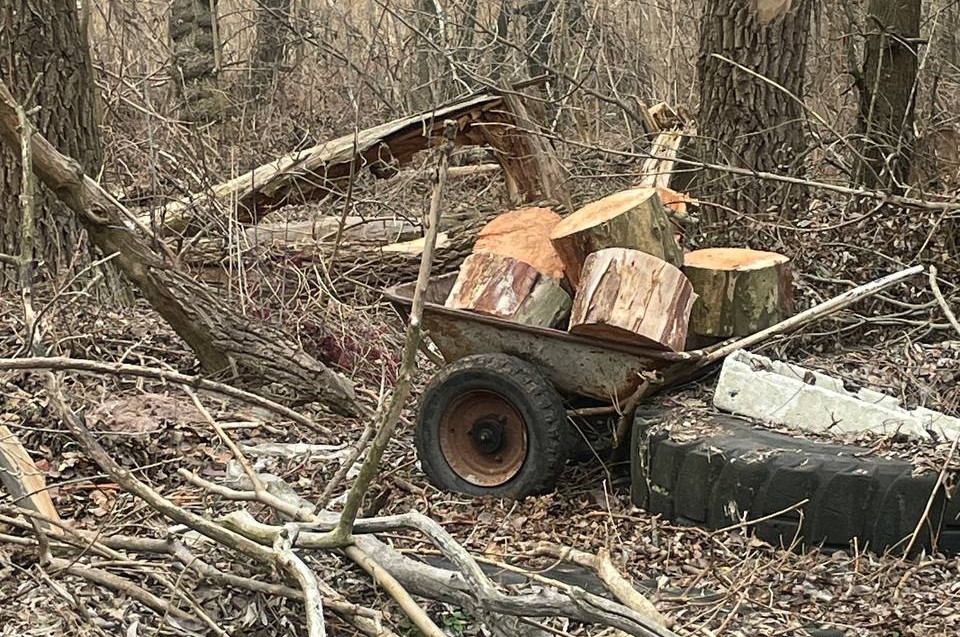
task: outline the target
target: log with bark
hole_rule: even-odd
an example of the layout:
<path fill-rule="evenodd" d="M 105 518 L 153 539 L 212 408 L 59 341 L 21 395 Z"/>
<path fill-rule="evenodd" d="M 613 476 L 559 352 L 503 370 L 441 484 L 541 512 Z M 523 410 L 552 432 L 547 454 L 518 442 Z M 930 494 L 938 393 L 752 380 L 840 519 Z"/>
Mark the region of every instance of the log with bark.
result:
<path fill-rule="evenodd" d="M 675 351 L 682 350 L 686 341 L 689 316 L 696 296 L 690 283 L 678 268 L 652 255 L 639 251 L 620 248 L 608 248 L 590 254 L 584 263 L 579 286 L 575 297 L 570 320 L 570 331 L 576 334 Z"/>
<path fill-rule="evenodd" d="M 531 207 L 507 212 L 498 216 L 481 229 L 474 247 L 474 252 L 487 252 L 524 261 L 546 276 L 556 279 L 562 279 L 564 275 L 564 265 L 549 239 L 551 230 L 561 221 L 561 216 L 549 208 Z"/>
<path fill-rule="evenodd" d="M 567 317 L 571 306 L 571 298 L 561 286 L 561 280 L 545 275 L 532 265 L 516 259 L 486 252 L 476 252 L 465 260 L 445 304 L 449 308 L 468 310 L 528 325 L 551 327 L 558 325 Z"/>
<path fill-rule="evenodd" d="M 341 218 L 324 214 L 305 221 L 294 221 L 270 224 L 260 224 L 247 228 L 243 234 L 246 244 L 250 246 L 266 247 L 327 241 L 332 241 L 336 237 L 341 226 Z M 356 216 L 348 216 L 342 219 L 343 230 L 340 237 L 349 240 L 384 245 L 417 238 L 421 234 L 418 227 L 408 221 L 389 218 L 364 218 Z"/>
<path fill-rule="evenodd" d="M 566 277 L 575 290 L 578 286 L 581 278 L 581 268 L 589 254 L 608 248 L 625 248 L 644 252 L 678 267 L 682 264 L 682 252 L 674 236 L 674 230 L 665 207 L 654 188 L 640 188 L 620 192 L 586 205 L 564 219 L 553 228 L 550 238 L 565 267 Z"/>
<path fill-rule="evenodd" d="M 738 248 L 711 248 L 690 252 L 685 257 L 683 270 L 698 296 L 691 315 L 690 330 L 698 335 L 720 337 L 747 336 L 780 322 L 791 314 L 793 302 L 792 277 L 789 257 L 775 253 Z"/>
<path fill-rule="evenodd" d="M 77 215 L 95 245 L 106 255 L 116 255 L 111 262 L 140 290 L 142 295 L 192 349 L 205 372 L 210 376 L 247 386 L 259 392 L 296 403 L 318 401 L 341 413 L 357 413 L 352 383 L 306 353 L 280 329 L 250 322 L 241 311 L 172 265 L 172 254 L 159 255 L 131 229 L 135 217 L 92 179 L 84 175 L 77 162 L 60 153 L 42 136 L 35 133 L 30 141 L 34 172 Z M 14 149 L 20 151 L 16 103 L 7 86 L 0 80 L 0 137 Z"/>

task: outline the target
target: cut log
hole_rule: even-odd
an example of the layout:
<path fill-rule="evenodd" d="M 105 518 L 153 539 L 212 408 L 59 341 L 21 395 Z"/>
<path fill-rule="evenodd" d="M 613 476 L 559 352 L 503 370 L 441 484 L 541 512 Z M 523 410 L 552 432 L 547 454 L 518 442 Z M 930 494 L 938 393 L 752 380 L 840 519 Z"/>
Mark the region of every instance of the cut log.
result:
<path fill-rule="evenodd" d="M 678 268 L 652 255 L 639 251 L 620 248 L 611 248 L 592 253 L 584 263 L 580 281 L 571 312 L 570 329 L 572 333 L 599 338 L 676 351 L 682 350 L 686 340 L 689 317 L 696 295 L 689 281 Z"/>
<path fill-rule="evenodd" d="M 710 248 L 691 252 L 686 255 L 683 269 L 699 298 L 692 311 L 690 330 L 704 336 L 728 337 L 749 335 L 776 324 L 791 314 L 793 297 L 792 276 L 788 257 L 776 253 L 736 248 Z"/>
<path fill-rule="evenodd" d="M 490 253 L 480 252 L 471 255 L 465 260 L 445 305 L 454 309 L 465 309 L 523 324 L 544 327 L 551 327 L 561 324 L 569 314 L 572 301 L 569 295 L 560 285 L 560 280 L 546 276 L 531 265 L 516 259 Z"/>
<path fill-rule="evenodd" d="M 520 260 L 531 265 L 544 275 L 556 279 L 562 279 L 564 275 L 564 265 L 549 239 L 550 233 L 562 217 L 549 208 L 524 208 L 505 213 L 495 218 L 480 231 L 478 239 L 474 247 L 474 252 L 486 252 Z"/>
<path fill-rule="evenodd" d="M 575 290 L 580 282 L 582 265 L 589 254 L 607 248 L 626 248 L 647 253 L 678 267 L 682 264 L 682 252 L 674 236 L 674 232 L 666 210 L 654 188 L 640 188 L 617 193 L 584 206 L 564 219 L 553 228 L 550 238 L 565 267 L 565 275 Z"/>

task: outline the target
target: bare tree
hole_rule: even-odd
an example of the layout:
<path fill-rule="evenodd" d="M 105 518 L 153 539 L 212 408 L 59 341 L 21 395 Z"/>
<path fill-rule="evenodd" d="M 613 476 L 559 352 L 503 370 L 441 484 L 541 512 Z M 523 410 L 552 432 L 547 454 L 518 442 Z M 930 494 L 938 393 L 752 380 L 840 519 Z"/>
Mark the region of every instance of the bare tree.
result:
<path fill-rule="evenodd" d="M 867 10 L 863 70 L 858 82 L 860 97 L 858 125 L 861 159 L 858 169 L 859 182 L 868 187 L 902 191 L 908 178 L 912 160 L 914 139 L 913 126 L 917 74 L 921 0 L 871 0 Z"/>
<path fill-rule="evenodd" d="M 814 0 L 716 0 L 705 3 L 702 16 L 698 68 L 700 91 L 699 125 L 702 137 L 701 155 L 705 161 L 765 172 L 795 172 L 806 146 L 803 104 L 807 44 Z M 700 194 L 709 201 L 744 212 L 763 210 L 771 206 L 798 207 L 803 203 L 803 192 L 783 192 L 778 185 L 760 180 L 707 172 L 700 180 Z"/>
<path fill-rule="evenodd" d="M 41 105 L 34 116 L 35 126 L 59 150 L 77 159 L 88 174 L 98 175 L 102 157 L 100 138 L 95 120 L 95 99 L 86 34 L 80 27 L 76 2 L 69 0 L 14 0 L 0 5 L 0 75 L 10 83 L 12 91 L 21 102 Z M 44 260 L 47 271 L 53 274 L 64 272 L 74 254 L 86 257 L 86 241 L 80 225 L 75 219 L 64 218 L 62 206 L 49 191 L 38 194 L 36 258 Z M 0 147 L 0 187 L 5 191 L 0 203 L 0 253 L 19 254 L 20 213 L 18 201 L 20 186 L 20 164 L 18 155 L 12 148 Z"/>

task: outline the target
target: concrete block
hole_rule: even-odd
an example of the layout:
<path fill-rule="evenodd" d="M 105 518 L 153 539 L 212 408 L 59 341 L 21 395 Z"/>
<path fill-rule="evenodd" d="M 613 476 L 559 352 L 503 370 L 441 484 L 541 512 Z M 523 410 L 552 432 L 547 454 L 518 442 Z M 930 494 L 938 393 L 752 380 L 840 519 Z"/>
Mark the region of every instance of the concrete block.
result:
<path fill-rule="evenodd" d="M 725 359 L 714 397 L 714 405 L 720 409 L 773 424 L 814 432 L 829 430 L 838 433 L 870 432 L 884 435 L 899 433 L 921 440 L 952 440 L 960 434 L 960 420 L 926 408 L 904 409 L 894 397 L 864 388 L 854 391 L 846 388 L 842 380 L 798 366 L 737 350 Z"/>

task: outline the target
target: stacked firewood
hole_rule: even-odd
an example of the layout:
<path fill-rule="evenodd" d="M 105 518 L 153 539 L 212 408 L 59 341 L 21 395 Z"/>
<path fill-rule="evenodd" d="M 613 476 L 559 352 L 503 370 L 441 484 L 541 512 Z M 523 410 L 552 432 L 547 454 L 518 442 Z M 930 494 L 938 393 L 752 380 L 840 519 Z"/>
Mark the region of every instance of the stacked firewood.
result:
<path fill-rule="evenodd" d="M 684 237 L 679 222 L 690 199 L 665 187 L 652 185 L 620 192 L 592 202 L 564 218 L 548 208 L 528 208 L 511 211 L 496 217 L 483 228 L 471 254 L 463 263 L 445 306 L 467 310 L 528 325 L 565 330 L 598 339 L 674 351 L 688 349 L 689 337 L 724 337 L 749 335 L 782 320 L 791 312 L 792 292 L 789 258 L 778 254 L 739 248 L 716 248 L 686 251 L 681 246 Z"/>

